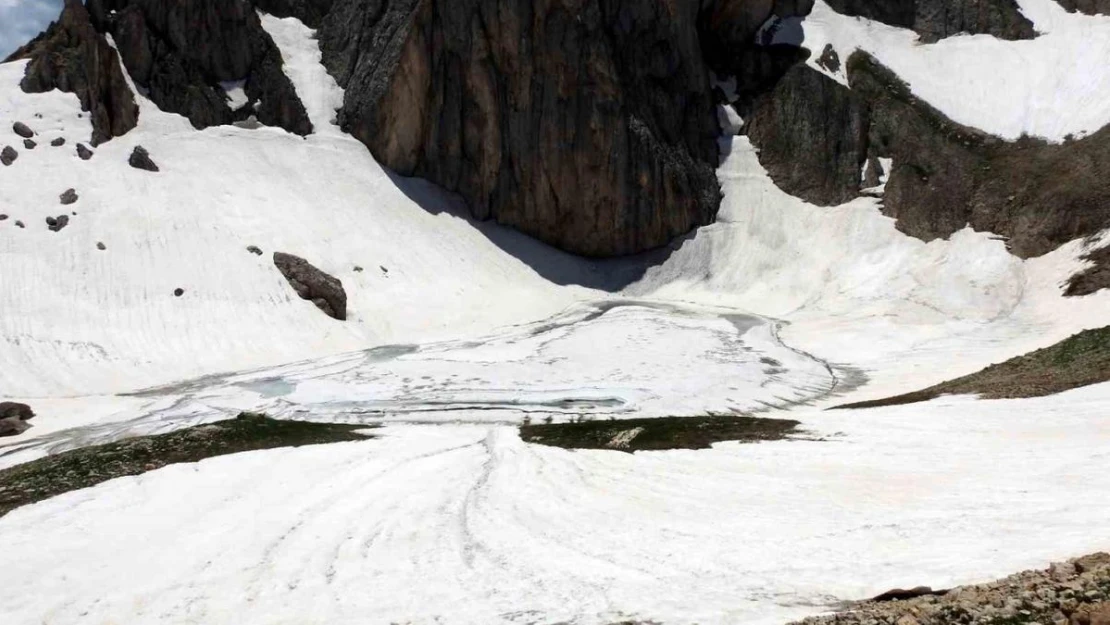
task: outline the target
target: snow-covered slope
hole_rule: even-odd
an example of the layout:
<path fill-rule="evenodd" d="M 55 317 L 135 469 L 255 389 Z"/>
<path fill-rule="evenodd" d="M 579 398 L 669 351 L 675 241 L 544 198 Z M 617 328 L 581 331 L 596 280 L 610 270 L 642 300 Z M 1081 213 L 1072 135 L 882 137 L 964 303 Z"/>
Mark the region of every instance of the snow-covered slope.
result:
<path fill-rule="evenodd" d="M 123 391 L 197 375 L 355 349 L 378 343 L 461 335 L 552 315 L 577 299 L 574 289 L 556 287 L 498 245 L 525 249 L 561 265 L 573 277 L 584 264 L 507 230 L 468 222 L 458 201 L 420 181 L 398 180 L 375 163 L 363 145 L 329 126 L 336 87 L 312 56 L 315 43 L 300 23 L 268 19 L 286 52 L 288 67 L 320 132 L 305 139 L 275 129 L 222 127 L 197 132 L 181 117 L 164 113 L 142 98 L 139 128 L 101 146 L 87 163 L 76 156 L 73 143 L 88 140 L 90 126 L 74 96 L 57 92 L 32 96 L 17 89 L 24 62 L 0 65 L 0 118 L 7 134 L 13 121 L 23 121 L 39 132 L 39 146 L 0 171 L 0 211 L 11 217 L 0 224 L 0 308 L 0 396 L 29 396 Z M 316 313 L 311 303 L 300 300 L 270 262 L 274 250 L 300 255 L 343 281 L 349 297 L 350 319 L 343 324 Z M 162 171 L 151 173 L 131 168 L 126 161 L 135 144 L 147 148 Z M 65 230 L 49 232 L 45 217 L 76 211 Z M 81 198 L 75 205 L 61 207 L 57 195 L 73 187 Z M 68 139 L 63 148 L 47 145 L 55 136 Z M 264 250 L 262 257 L 245 250 L 251 244 Z"/>
<path fill-rule="evenodd" d="M 914 93 L 957 122 L 1012 140 L 1026 134 L 1060 142 L 1069 135 L 1082 136 L 1110 123 L 1110 62 L 1110 17 L 1068 13 L 1054 0 L 1017 0 L 1022 12 L 1032 21 L 1039 35 L 1033 40 L 1008 41 L 985 35 L 951 37 L 932 44 L 920 44 L 916 33 L 869 20 L 840 15 L 818 0 L 811 15 L 781 31 L 783 37 L 804 38 L 804 46 L 817 52 L 810 58 L 810 66 L 844 82 L 843 69 L 834 75 L 816 63 L 822 50 L 830 43 L 844 61 L 858 48 L 869 52 L 910 84 Z"/>

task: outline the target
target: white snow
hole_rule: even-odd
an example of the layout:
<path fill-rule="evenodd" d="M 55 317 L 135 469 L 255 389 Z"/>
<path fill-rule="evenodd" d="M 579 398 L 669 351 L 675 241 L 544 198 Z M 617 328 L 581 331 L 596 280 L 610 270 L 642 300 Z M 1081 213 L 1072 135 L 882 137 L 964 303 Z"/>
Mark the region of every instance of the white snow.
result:
<path fill-rule="evenodd" d="M 233 110 L 237 110 L 249 103 L 249 99 L 245 92 L 245 80 L 239 80 L 235 81 L 228 81 L 220 83 L 222 88 L 226 94 L 229 107 Z"/>
<path fill-rule="evenodd" d="M 774 623 L 828 609 L 840 598 L 870 596 L 893 587 L 926 584 L 938 587 L 981 580 L 1110 545 L 1110 496 L 1110 427 L 1105 418 L 1110 384 L 1042 399 L 992 402 L 950 398 L 913 406 L 847 413 L 803 414 L 806 424 L 829 440 L 720 445 L 711 451 L 654 453 L 572 452 L 522 444 L 512 429 L 466 426 L 390 427 L 375 441 L 241 454 L 124 478 L 16 510 L 0 520 L 6 566 L 0 569 L 0 615 L 5 622 L 268 623 L 473 623 L 570 622 L 593 625 L 634 617 L 678 624 Z"/>
<path fill-rule="evenodd" d="M 1110 123 L 1110 62 L 1110 17 L 1067 13 L 1055 0 L 1017 0 L 1020 7 L 1041 35 L 1030 41 L 1006 41 L 987 35 L 949 37 L 933 44 L 922 44 L 914 32 L 836 13 L 823 0 L 817 0 L 812 14 L 799 24 L 804 31 L 804 46 L 814 51 L 809 65 L 844 83 L 844 75 L 829 73 L 815 63 L 826 45 L 831 44 L 843 62 L 857 49 L 867 51 L 909 83 L 914 93 L 956 121 L 1012 140 L 1026 134 L 1060 142 L 1069 135 L 1082 136 Z"/>
<path fill-rule="evenodd" d="M 900 234 L 872 196 L 833 209 L 811 206 L 775 188 L 745 137 L 722 139 L 724 203 L 718 221 L 675 244 L 668 257 L 618 293 L 573 285 L 613 285 L 637 260 L 601 264 L 567 256 L 504 228 L 470 221 L 458 200 L 425 183 L 392 176 L 331 122 L 343 93 L 322 69 L 312 31 L 297 22 L 262 16 L 316 130 L 306 139 L 272 128 L 198 130 L 140 97 L 140 127 L 80 162 L 71 150 L 91 132 L 72 95 L 21 93 L 22 63 L 0 65 L 0 130 L 21 119 L 40 132 L 40 145 L 0 173 L 0 294 L 0 397 L 29 400 L 39 413 L 29 433 L 0 442 L 0 468 L 69 448 L 223 419 L 242 410 L 337 422 L 385 424 L 374 441 L 234 455 L 118 479 L 19 509 L 0 519 L 0 623 L 572 623 L 591 625 L 633 618 L 674 623 L 778 623 L 898 586 L 944 586 L 982 580 L 1110 546 L 1110 425 L 1105 418 L 1110 383 L 1031 400 L 981 401 L 963 396 L 870 411 L 820 412 L 817 407 L 914 390 L 1106 324 L 1110 292 L 1065 300 L 1059 285 L 1084 266 L 1080 240 L 1032 261 L 1013 258 L 998 237 L 968 229 L 929 244 Z M 803 421 L 802 440 L 657 453 L 572 452 L 522 444 L 512 426 L 524 420 L 755 412 Z M 1105 45 L 1105 20 L 1065 15 L 1034 0 L 1019 0 L 1050 42 L 986 42 L 966 36 L 923 47 L 904 32 L 830 14 L 823 3 L 804 25 L 807 41 L 847 36 L 873 49 L 923 95 L 943 88 L 943 71 L 921 69 L 969 53 L 998 55 L 1000 75 L 1023 46 L 1055 45 L 1056 60 Z M 1096 121 L 1105 101 L 1085 103 L 1072 68 L 1048 81 L 1039 64 L 995 99 L 1059 90 L 1054 102 L 1025 101 L 1029 114 L 1009 119 L 1010 104 L 933 102 L 965 124 L 995 105 L 999 133 L 1037 129 L 1053 139 Z M 269 260 L 273 250 L 299 254 L 344 281 L 349 320 L 337 323 L 297 297 Z M 127 154 L 141 143 L 163 170 L 155 175 L 127 167 Z M 79 212 L 59 234 L 47 231 L 42 219 L 71 209 Z M 1103 93 L 1106 68 L 1077 64 Z M 990 73 L 974 62 L 953 80 L 973 81 Z M 82 199 L 63 210 L 56 196 L 71 186 Z M 1083 27 L 1092 30 L 1086 43 L 1067 40 Z M 41 145 L 57 135 L 68 138 L 64 149 Z"/>

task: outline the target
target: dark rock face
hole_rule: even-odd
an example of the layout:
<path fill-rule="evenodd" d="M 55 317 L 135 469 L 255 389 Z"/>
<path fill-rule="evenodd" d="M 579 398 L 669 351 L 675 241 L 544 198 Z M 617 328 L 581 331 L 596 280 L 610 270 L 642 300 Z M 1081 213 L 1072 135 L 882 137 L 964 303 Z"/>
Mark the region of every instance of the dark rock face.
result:
<path fill-rule="evenodd" d="M 74 203 L 78 200 L 78 196 L 74 188 L 68 189 L 60 195 L 60 203 L 63 205 L 70 205 Z"/>
<path fill-rule="evenodd" d="M 92 25 L 89 14 L 80 0 L 66 0 L 60 18 L 43 33 L 13 54 L 9 59 L 30 58 L 21 87 L 26 92 L 39 93 L 58 89 L 76 94 L 81 102 L 82 109 L 89 112 L 93 128 L 92 142 L 93 146 L 130 131 L 137 123 L 138 109 L 119 64 L 116 52 Z"/>
<path fill-rule="evenodd" d="M 91 159 L 94 153 L 89 148 L 79 142 L 76 146 L 76 152 L 79 157 L 83 160 L 87 160 Z"/>
<path fill-rule="evenodd" d="M 0 437 L 13 436 L 21 434 L 31 427 L 30 425 L 17 418 L 0 418 Z"/>
<path fill-rule="evenodd" d="M 1065 296 L 1081 296 L 1090 294 L 1105 288 L 1110 288 L 1110 244 L 1086 254 L 1083 259 L 1093 263 L 1091 267 L 1071 277 L 1064 292 Z"/>
<path fill-rule="evenodd" d="M 291 83 L 282 71 L 282 58 L 276 46 L 263 28 L 252 4 L 247 0 L 195 0 L 188 2 L 169 0 L 89 0 L 89 10 L 98 29 L 112 34 L 132 80 L 149 91 L 148 95 L 161 109 L 185 115 L 196 128 L 231 123 L 253 113 L 265 124 L 281 127 L 303 136 L 313 131 L 307 115 Z M 242 80 L 249 103 L 237 111 L 232 111 L 220 83 Z"/>
<path fill-rule="evenodd" d="M 708 59 L 723 58 L 754 43 L 755 36 L 766 23 L 773 18 L 800 17 L 808 15 L 812 11 L 814 0 L 710 0 L 701 12 L 699 23 L 703 48 Z"/>
<path fill-rule="evenodd" d="M 34 132 L 25 124 L 21 122 L 15 122 L 13 125 L 13 131 L 19 136 L 25 139 L 29 139 L 34 136 Z"/>
<path fill-rule="evenodd" d="M 64 214 L 56 217 L 46 217 L 45 221 L 46 221 L 49 230 L 53 232 L 57 232 L 66 227 L 69 222 L 69 216 Z"/>
<path fill-rule="evenodd" d="M 1110 0 L 1057 0 L 1058 3 L 1070 12 L 1079 12 L 1091 15 L 1099 14 L 1106 15 L 1110 15 Z"/>
<path fill-rule="evenodd" d="M 274 264 L 302 299 L 310 300 L 327 315 L 338 320 L 346 320 L 346 295 L 340 280 L 323 272 L 298 256 L 279 252 L 275 252 L 273 256 Z"/>
<path fill-rule="evenodd" d="M 66 141 L 64 137 L 58 137 L 51 141 L 50 144 L 53 147 L 60 147 L 64 145 Z"/>
<path fill-rule="evenodd" d="M 334 0 L 254 0 L 255 6 L 269 14 L 279 17 L 295 17 L 311 28 L 318 28 L 320 24 L 331 8 Z"/>
<path fill-rule="evenodd" d="M 860 172 L 867 158 L 870 112 L 867 103 L 846 87 L 805 65 L 798 65 L 791 69 L 767 96 L 759 99 L 749 116 L 746 130 L 755 145 L 760 147 L 760 160 L 778 186 L 807 201 L 820 205 L 838 205 L 858 197 L 861 180 Z"/>
<path fill-rule="evenodd" d="M 133 150 L 129 158 L 129 165 L 134 168 L 152 172 L 156 172 L 160 171 L 158 166 L 154 163 L 146 149 L 141 146 L 136 146 Z"/>
<path fill-rule="evenodd" d="M 721 198 L 715 176 L 718 127 L 697 31 L 698 3 L 673 0 L 575 0 L 565 3 L 525 0 L 336 0 L 319 33 L 325 66 L 347 91 L 339 117 L 341 126 L 368 146 L 378 160 L 403 175 L 424 177 L 464 196 L 476 218 L 496 220 L 566 250 L 595 257 L 628 254 L 656 247 L 714 218 Z"/>
<path fill-rule="evenodd" d="M 19 156 L 17 151 L 13 148 L 9 146 L 5 146 L 1 152 L 0 150 L 0 162 L 5 166 L 10 166 Z"/>
<path fill-rule="evenodd" d="M 963 33 L 974 34 L 987 34 L 1007 40 L 1030 39 L 1036 36 L 1032 23 L 1022 14 L 1015 0 L 826 0 L 830 7 L 842 14 L 867 18 L 891 25 L 915 30 L 925 42 L 934 42 L 947 37 Z"/>
<path fill-rule="evenodd" d="M 924 240 L 946 237 L 965 226 L 1006 236 L 1011 252 L 1024 258 L 1042 255 L 1064 243 L 1110 227 L 1110 131 L 1110 126 L 1082 139 L 1055 145 L 1031 138 L 1011 143 L 955 123 L 928 105 L 916 99 L 902 81 L 867 54 L 856 53 L 849 62 L 849 80 L 852 88 L 870 101 L 873 115 L 868 147 L 873 155 L 894 158 L 887 186 L 883 212 L 898 219 L 898 229 Z"/>

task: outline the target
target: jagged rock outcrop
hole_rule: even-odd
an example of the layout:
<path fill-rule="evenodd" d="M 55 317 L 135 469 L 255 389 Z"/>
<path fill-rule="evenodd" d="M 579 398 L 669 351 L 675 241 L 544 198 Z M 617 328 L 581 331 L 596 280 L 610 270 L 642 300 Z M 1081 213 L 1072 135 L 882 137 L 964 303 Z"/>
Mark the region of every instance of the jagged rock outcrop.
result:
<path fill-rule="evenodd" d="M 254 0 L 255 6 L 269 14 L 279 17 L 295 17 L 311 28 L 317 28 L 328 13 L 335 0 Z"/>
<path fill-rule="evenodd" d="M 842 14 L 867 18 L 891 25 L 915 30 L 925 42 L 934 42 L 947 37 L 963 33 L 992 35 L 999 38 L 1011 40 L 1030 39 L 1037 36 L 1032 24 L 1021 12 L 1016 0 L 826 0 L 830 7 Z"/>
<path fill-rule="evenodd" d="M 301 298 L 312 302 L 327 315 L 338 320 L 346 320 L 346 294 L 341 281 L 317 268 L 301 257 L 276 251 L 272 256 L 275 265 Z"/>
<path fill-rule="evenodd" d="M 424 177 L 464 196 L 476 218 L 496 220 L 566 250 L 594 257 L 628 254 L 662 245 L 714 217 L 721 197 L 715 175 L 718 127 L 697 31 L 698 3 L 667 0 L 338 0 L 318 31 L 326 67 L 347 92 L 338 119 L 343 128 L 365 143 L 379 161 L 403 175 Z"/>
<path fill-rule="evenodd" d="M 116 52 L 93 26 L 88 12 L 80 0 L 66 0 L 59 19 L 50 25 L 46 31 L 11 55 L 8 60 L 30 59 L 20 87 L 26 92 L 39 93 L 57 89 L 76 94 L 83 110 L 89 112 L 93 128 L 91 142 L 94 146 L 127 132 L 136 126 L 138 115 L 138 108 L 120 66 Z"/>
<path fill-rule="evenodd" d="M 89 10 L 96 28 L 112 34 L 127 70 L 136 84 L 147 90 L 148 97 L 162 109 L 184 115 L 197 128 L 232 123 L 254 113 L 261 122 L 305 136 L 313 129 L 291 83 L 283 72 L 280 52 L 262 26 L 253 5 L 247 0 L 193 0 L 186 2 L 167 0 L 89 0 Z M 222 85 L 240 82 L 248 99 L 247 104 L 234 111 L 229 107 L 227 94 Z"/>
<path fill-rule="evenodd" d="M 866 53 L 855 53 L 847 65 L 851 87 L 871 102 L 872 116 L 869 146 L 870 153 L 894 159 L 886 189 L 884 212 L 898 219 L 898 229 L 925 240 L 948 236 L 967 225 L 1007 237 L 1009 250 L 1023 258 L 1042 255 L 1069 241 L 1094 234 L 1110 226 L 1110 126 L 1081 139 L 1055 144 L 1027 137 L 1013 143 L 952 122 L 934 108 L 916 98 L 904 82 Z"/>
<path fill-rule="evenodd" d="M 1102 15 L 1110 15 L 1110 0 L 1057 0 L 1057 2 L 1070 12 L 1079 12 L 1091 15 L 1101 14 Z"/>
<path fill-rule="evenodd" d="M 837 205 L 851 200 L 859 195 L 861 184 L 860 172 L 868 156 L 868 135 L 870 128 L 870 110 L 866 101 L 836 81 L 805 65 L 799 64 L 787 72 L 770 93 L 759 99 L 747 118 L 746 132 L 760 151 L 760 161 L 777 185 L 803 199 L 819 205 Z"/>

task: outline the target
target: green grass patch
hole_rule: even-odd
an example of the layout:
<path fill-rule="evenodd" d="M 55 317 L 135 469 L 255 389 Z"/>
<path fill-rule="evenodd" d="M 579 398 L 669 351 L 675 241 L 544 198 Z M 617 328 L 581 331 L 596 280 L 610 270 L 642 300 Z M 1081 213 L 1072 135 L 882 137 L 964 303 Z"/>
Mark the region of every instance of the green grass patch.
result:
<path fill-rule="evenodd" d="M 722 416 L 701 417 L 671 417 L 667 418 L 591 421 L 557 424 L 525 425 L 520 428 L 520 437 L 527 442 L 568 449 L 596 449 L 629 452 L 654 450 L 705 449 L 714 443 L 728 441 L 751 442 L 779 440 L 794 432 L 799 423 L 791 420 Z"/>
<path fill-rule="evenodd" d="M 74 490 L 89 487 L 117 477 L 137 475 L 172 464 L 194 462 L 207 458 L 254 450 L 360 440 L 367 440 L 367 435 L 356 433 L 372 426 L 316 423 L 272 419 L 260 414 L 242 413 L 236 418 L 193 427 L 165 434 L 130 438 L 111 443 L 67 451 L 5 469 L 0 471 L 0 517 L 16 508 Z"/>
<path fill-rule="evenodd" d="M 906 404 L 933 399 L 941 395 L 976 394 L 988 399 L 1040 397 L 1110 380 L 1110 326 L 1081 332 L 1049 347 L 990 366 L 976 373 L 939 384 L 929 388 L 889 398 L 843 405 L 836 408 L 866 408 Z"/>

